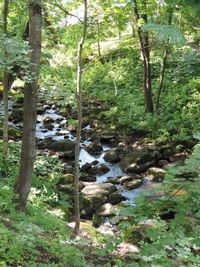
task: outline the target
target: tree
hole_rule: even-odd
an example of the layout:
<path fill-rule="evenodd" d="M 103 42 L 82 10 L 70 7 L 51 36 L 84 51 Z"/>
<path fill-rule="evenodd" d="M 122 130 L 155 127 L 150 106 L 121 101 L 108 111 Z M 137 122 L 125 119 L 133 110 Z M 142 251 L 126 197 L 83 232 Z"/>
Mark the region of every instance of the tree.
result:
<path fill-rule="evenodd" d="M 134 12 L 136 20 L 138 26 L 137 30 L 139 39 L 140 50 L 142 55 L 144 70 L 144 95 L 146 107 L 146 112 L 153 113 L 154 109 L 152 97 L 151 73 L 150 53 L 149 40 L 148 33 L 144 31 L 140 25 L 139 24 L 142 19 L 145 24 L 149 23 L 148 22 L 148 19 L 146 11 L 147 9 L 147 5 L 146 0 L 143 0 L 142 2 L 144 10 L 143 14 L 139 12 L 137 0 L 134 0 Z"/>
<path fill-rule="evenodd" d="M 8 115 L 9 117 L 8 110 L 8 92 L 9 88 L 8 81 L 8 71 L 6 66 L 4 67 L 3 76 L 3 94 L 4 112 L 3 131 L 3 159 L 5 166 L 7 162 L 8 144 Z M 5 36 L 7 36 L 8 28 L 7 30 L 8 20 L 8 12 L 9 0 L 4 0 L 3 19 L 3 31 Z"/>
<path fill-rule="evenodd" d="M 74 230 L 75 236 L 78 233 L 80 225 L 80 217 L 79 196 L 79 178 L 80 174 L 79 167 L 80 142 L 81 138 L 82 118 L 82 93 L 81 82 L 83 66 L 82 61 L 82 56 L 83 46 L 85 41 L 87 29 L 87 0 L 83 0 L 84 6 L 84 15 L 83 28 L 82 37 L 78 45 L 78 49 L 77 58 L 78 59 L 77 66 L 77 85 L 76 94 L 77 100 L 78 118 L 78 122 L 76 135 L 75 156 L 75 167 L 74 184 L 75 190 L 74 194 L 75 222 L 75 226 Z"/>
<path fill-rule="evenodd" d="M 19 211 L 23 211 L 26 205 L 29 191 L 31 186 L 35 155 L 35 135 L 36 127 L 37 105 L 37 100 L 38 82 L 40 62 L 41 48 L 41 38 L 42 16 L 42 7 L 41 0 L 29 0 L 29 44 L 32 49 L 31 55 L 31 62 L 30 71 L 33 75 L 33 79 L 27 82 L 26 81 L 24 92 L 24 105 L 23 128 L 22 144 L 21 153 L 20 166 L 19 175 L 16 182 L 15 187 L 15 193 L 17 196 L 17 208 Z"/>

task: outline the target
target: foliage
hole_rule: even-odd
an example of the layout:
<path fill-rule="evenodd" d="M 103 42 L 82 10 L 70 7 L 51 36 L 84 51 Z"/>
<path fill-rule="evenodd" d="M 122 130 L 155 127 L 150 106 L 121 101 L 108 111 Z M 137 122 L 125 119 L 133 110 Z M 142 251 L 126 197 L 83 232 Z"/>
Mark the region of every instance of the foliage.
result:
<path fill-rule="evenodd" d="M 31 266 L 68 266 L 81 267 L 86 266 L 84 260 L 84 255 L 71 244 L 69 235 L 66 230 L 65 222 L 61 219 L 59 213 L 55 211 L 53 203 L 57 202 L 57 207 L 60 205 L 56 196 L 55 186 L 57 182 L 56 176 L 60 175 L 60 163 L 57 158 L 42 156 L 38 157 L 35 166 L 35 175 L 38 175 L 34 179 L 29 199 L 29 203 L 27 207 L 26 213 L 16 213 L 13 201 L 13 184 L 18 173 L 18 165 L 20 144 L 9 144 L 9 168 L 6 174 L 2 171 L 4 166 L 0 165 L 1 174 L 0 191 L 0 231 L 1 235 L 0 250 L 0 261 L 3 266 Z M 65 203 L 65 210 L 68 204 L 69 203 Z"/>
<path fill-rule="evenodd" d="M 192 266 L 197 267 L 199 263 L 199 255 L 200 245 L 198 237 L 200 233 L 199 222 L 199 212 L 198 207 L 200 199 L 200 183 L 199 179 L 200 145 L 198 144 L 195 148 L 190 158 L 186 160 L 185 165 L 178 167 L 172 167 L 168 169 L 167 175 L 162 185 L 151 190 L 145 192 L 143 196 L 138 198 L 136 202 L 136 206 L 122 208 L 119 216 L 122 221 L 119 225 L 123 239 L 135 242 L 140 238 L 140 245 L 141 253 L 137 256 L 138 266 L 176 266 L 177 263 L 183 266 Z M 159 198 L 157 192 L 163 192 Z M 150 219 L 152 224 L 146 224 Z M 128 218 L 125 222 L 123 218 Z M 152 201 L 147 201 L 149 199 Z"/>

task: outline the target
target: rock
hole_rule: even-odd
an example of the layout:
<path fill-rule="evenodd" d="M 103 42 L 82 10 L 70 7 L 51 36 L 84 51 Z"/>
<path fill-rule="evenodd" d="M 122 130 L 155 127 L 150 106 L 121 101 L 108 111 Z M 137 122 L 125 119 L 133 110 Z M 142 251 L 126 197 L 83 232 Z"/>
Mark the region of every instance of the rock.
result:
<path fill-rule="evenodd" d="M 83 187 L 82 193 L 86 195 L 95 195 L 99 194 L 108 196 L 110 194 L 116 191 L 117 189 L 113 184 L 107 183 L 103 183 L 101 184 L 95 184 L 87 186 L 84 189 Z"/>
<path fill-rule="evenodd" d="M 97 209 L 96 214 L 97 216 L 106 217 L 111 217 L 116 215 L 115 207 L 110 203 L 106 203 L 104 204 Z"/>
<path fill-rule="evenodd" d="M 125 182 L 133 180 L 132 179 L 132 177 L 128 175 L 127 175 L 120 177 L 118 180 L 120 184 L 124 184 Z"/>
<path fill-rule="evenodd" d="M 46 129 L 49 129 L 47 130 L 52 131 L 54 129 L 54 125 L 50 123 L 45 123 L 43 127 Z"/>
<path fill-rule="evenodd" d="M 81 171 L 86 172 L 91 168 L 92 168 L 92 164 L 87 162 L 88 163 L 86 163 L 81 167 Z"/>
<path fill-rule="evenodd" d="M 163 181 L 164 178 L 166 174 L 166 171 L 165 170 L 160 168 L 152 167 L 153 168 L 149 168 L 145 174 L 145 178 L 151 181 L 155 182 L 159 182 Z"/>
<path fill-rule="evenodd" d="M 105 203 L 108 202 L 107 200 L 109 196 L 110 195 L 118 189 L 113 185 L 108 183 L 96 184 L 92 183 L 94 184 L 87 185 L 81 190 L 82 194 L 80 196 L 80 204 L 81 216 L 84 218 L 91 218 L 92 214 L 101 206 Z"/>
<path fill-rule="evenodd" d="M 75 147 L 75 143 L 72 141 L 68 139 L 64 139 L 66 140 L 61 140 L 55 141 L 51 144 L 50 145 L 50 149 L 54 150 L 52 151 L 61 152 L 69 152 L 74 151 Z"/>
<path fill-rule="evenodd" d="M 102 142 L 106 142 L 106 143 L 110 141 L 111 139 L 115 139 L 115 137 L 116 131 L 112 129 L 104 129 L 106 130 L 101 130 L 100 133 L 100 138 Z"/>
<path fill-rule="evenodd" d="M 21 108 L 22 109 L 17 109 L 13 110 L 10 116 L 10 119 L 15 123 L 22 122 L 23 120 L 23 109 Z"/>
<path fill-rule="evenodd" d="M 90 174 L 95 175 L 102 175 L 110 171 L 109 167 L 104 164 L 98 164 L 100 165 L 93 166 L 89 169 L 88 170 L 87 172 Z"/>
<path fill-rule="evenodd" d="M 113 177 L 108 177 L 107 180 L 108 183 L 111 183 L 115 185 L 115 184 L 119 184 L 119 180 L 117 178 Z"/>
<path fill-rule="evenodd" d="M 69 195 L 73 195 L 74 193 L 74 189 L 72 185 L 70 184 L 58 184 L 58 190 L 61 192 L 65 193 Z"/>
<path fill-rule="evenodd" d="M 70 151 L 63 152 L 59 152 L 58 157 L 61 159 L 67 160 L 70 159 L 74 159 L 75 155 L 75 151 L 73 150 L 68 150 Z"/>
<path fill-rule="evenodd" d="M 24 102 L 24 95 L 17 95 L 17 97 L 15 101 L 16 104 L 18 104 L 22 105 Z"/>
<path fill-rule="evenodd" d="M 140 253 L 140 249 L 139 246 L 131 244 L 132 243 L 128 243 L 122 242 L 118 247 L 117 255 L 123 256 L 127 254 L 130 254 L 131 255 Z"/>
<path fill-rule="evenodd" d="M 37 110 L 37 114 L 40 115 L 44 114 L 45 112 L 45 111 L 44 107 L 38 107 Z"/>
<path fill-rule="evenodd" d="M 124 200 L 124 198 L 119 191 L 114 191 L 116 192 L 111 193 L 108 198 L 107 201 L 108 202 L 114 205 L 118 204 L 119 203 Z"/>
<path fill-rule="evenodd" d="M 58 184 L 58 190 L 71 196 L 74 196 L 74 185 L 72 184 L 68 184 L 62 183 L 64 184 Z M 81 183 L 83 182 L 79 182 L 79 191 L 81 191 L 84 187 L 85 186 Z"/>
<path fill-rule="evenodd" d="M 92 222 L 88 221 L 81 221 L 80 224 L 79 233 L 77 234 L 81 237 L 88 239 L 95 239 L 97 237 L 98 233 L 95 227 L 92 226 Z M 75 226 L 75 222 L 71 222 L 67 224 L 67 225 L 72 232 Z"/>
<path fill-rule="evenodd" d="M 64 174 L 58 178 L 58 183 L 62 184 L 66 183 L 64 184 L 72 184 L 74 181 L 74 175 L 70 173 L 66 174 Z"/>
<path fill-rule="evenodd" d="M 9 128 L 8 132 L 9 138 L 10 139 L 18 139 L 22 137 L 22 131 L 16 128 Z M 0 134 L 2 137 L 3 133 L 3 127 L 0 123 Z"/>
<path fill-rule="evenodd" d="M 43 123 L 46 124 L 50 123 L 54 123 L 54 119 L 50 117 L 48 117 L 48 116 L 44 118 Z"/>
<path fill-rule="evenodd" d="M 112 149 L 114 150 L 111 150 L 105 153 L 104 157 L 103 157 L 105 161 L 112 163 L 116 163 L 120 161 L 120 158 L 118 154 L 116 149 Z"/>
<path fill-rule="evenodd" d="M 97 154 L 101 153 L 103 150 L 103 148 L 100 142 L 98 140 L 93 142 L 85 148 L 88 153 L 96 155 Z"/>
<path fill-rule="evenodd" d="M 125 155 L 124 156 L 120 162 L 120 166 L 124 172 L 129 173 L 141 173 L 147 170 L 147 169 L 155 164 L 156 160 L 150 158 L 150 154 L 149 150 L 145 149 L 138 151 L 136 150 L 132 152 L 130 152 Z"/>
<path fill-rule="evenodd" d="M 155 164 L 155 160 L 152 160 L 152 161 L 141 164 L 137 163 L 130 164 L 125 170 L 126 173 L 134 173 L 138 174 L 146 171 L 147 169 Z"/>
<path fill-rule="evenodd" d="M 161 159 L 162 155 L 159 151 L 156 150 L 150 153 L 150 157 L 157 160 Z"/>
<path fill-rule="evenodd" d="M 88 174 L 81 172 L 80 179 L 81 181 L 88 182 L 95 182 L 96 181 L 96 177 L 93 175 Z"/>
<path fill-rule="evenodd" d="M 169 163 L 169 161 L 167 160 L 162 159 L 164 160 L 159 160 L 158 165 L 158 166 L 162 168 L 163 167 L 167 166 Z"/>
<path fill-rule="evenodd" d="M 63 165 L 62 173 L 64 174 L 73 173 L 74 171 L 74 167 L 70 165 L 66 164 Z"/>
<path fill-rule="evenodd" d="M 136 174 L 131 176 L 126 175 L 119 178 L 118 180 L 120 184 L 124 184 L 125 182 L 130 181 L 134 179 L 140 179 L 141 181 L 142 177 L 142 176 Z"/>
<path fill-rule="evenodd" d="M 142 180 L 130 180 L 132 181 L 128 181 L 124 184 L 124 188 L 128 190 L 130 190 L 138 188 L 138 187 L 142 186 L 143 182 Z"/>

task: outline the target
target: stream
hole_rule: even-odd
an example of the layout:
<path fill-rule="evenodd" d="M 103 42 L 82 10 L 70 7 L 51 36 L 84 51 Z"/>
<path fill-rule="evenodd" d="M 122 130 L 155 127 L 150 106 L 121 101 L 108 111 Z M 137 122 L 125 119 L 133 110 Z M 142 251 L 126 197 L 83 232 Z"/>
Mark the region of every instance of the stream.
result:
<path fill-rule="evenodd" d="M 67 126 L 67 120 L 56 112 L 56 111 L 49 106 L 45 108 L 45 112 L 37 116 L 36 135 L 36 139 L 43 140 L 47 138 L 51 138 L 53 140 L 57 140 L 70 139 L 74 141 L 76 140 L 75 136 L 71 133 Z M 108 177 L 116 178 L 122 176 L 127 175 L 121 169 L 118 163 L 107 163 L 104 159 L 105 152 L 112 148 L 108 145 L 103 145 L 103 150 L 100 154 L 96 155 L 90 154 L 84 148 L 92 142 L 88 140 L 82 140 L 81 144 L 80 159 L 80 168 L 86 163 L 91 163 L 96 160 L 98 160 L 99 164 L 103 164 L 109 167 L 109 172 L 101 175 L 97 175 L 96 178 L 97 178 L 96 183 L 101 183 L 106 182 Z M 140 194 L 144 189 L 146 182 L 144 181 L 143 185 L 136 189 L 130 190 L 126 190 L 121 187 L 123 186 L 117 185 L 117 186 L 120 191 L 122 195 L 126 200 L 128 202 L 132 205 L 134 205 L 134 201 Z M 14 122 L 9 122 L 9 125 L 17 128 L 22 129 L 22 122 L 12 123 Z M 52 128 L 47 130 L 47 129 L 44 125 L 44 120 L 51 120 Z M 11 98 L 9 101 L 9 113 L 12 114 L 14 102 Z M 3 116 L 3 105 L 0 101 L 0 116 Z M 88 125 L 84 128 L 90 128 L 90 125 Z"/>

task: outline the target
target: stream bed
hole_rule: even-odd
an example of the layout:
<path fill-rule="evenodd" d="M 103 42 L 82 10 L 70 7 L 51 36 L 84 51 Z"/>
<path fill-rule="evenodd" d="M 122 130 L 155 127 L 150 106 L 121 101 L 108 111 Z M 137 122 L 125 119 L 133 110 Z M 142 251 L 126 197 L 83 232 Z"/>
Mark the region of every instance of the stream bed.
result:
<path fill-rule="evenodd" d="M 76 139 L 75 135 L 70 131 L 68 127 L 67 120 L 62 116 L 57 113 L 56 109 L 54 109 L 49 105 L 44 108 L 44 112 L 42 114 L 38 114 L 37 118 L 36 133 L 36 139 L 41 140 L 50 139 L 54 141 L 69 139 L 75 141 Z M 116 178 L 126 175 L 121 169 L 118 163 L 110 163 L 105 161 L 104 158 L 105 152 L 109 151 L 111 148 L 109 145 L 105 144 L 102 145 L 103 151 L 97 155 L 90 154 L 86 151 L 85 147 L 91 143 L 91 141 L 86 139 L 87 140 L 82 140 L 81 144 L 80 159 L 80 167 L 87 163 L 91 163 L 97 160 L 101 164 L 105 165 L 109 168 L 108 172 L 104 174 L 96 175 L 96 183 L 102 183 L 107 182 L 108 177 Z M 145 179 L 143 185 L 136 189 L 130 190 L 124 189 L 121 185 L 117 185 L 118 190 L 119 190 L 124 198 L 132 205 L 134 205 L 134 199 L 140 195 L 146 185 Z M 13 111 L 15 107 L 14 101 L 11 98 L 9 101 L 9 112 L 12 116 Z M 21 129 L 22 129 L 22 121 L 18 122 L 11 122 L 10 120 L 9 125 Z M 3 105 L 0 101 L 0 116 L 3 116 Z M 49 121 L 49 130 L 44 124 Z M 84 129 L 89 129 L 91 125 L 87 125 Z"/>

